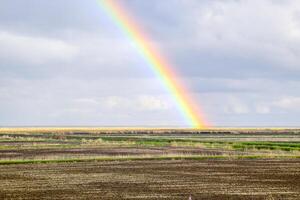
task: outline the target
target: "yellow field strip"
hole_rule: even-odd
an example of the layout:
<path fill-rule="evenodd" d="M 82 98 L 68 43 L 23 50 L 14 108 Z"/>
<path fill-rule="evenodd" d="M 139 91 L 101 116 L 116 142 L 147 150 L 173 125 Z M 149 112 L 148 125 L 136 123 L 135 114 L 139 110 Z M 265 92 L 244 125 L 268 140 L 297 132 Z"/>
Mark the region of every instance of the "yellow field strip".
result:
<path fill-rule="evenodd" d="M 300 132 L 300 128 L 283 128 L 285 127 L 279 128 L 280 127 L 272 128 L 232 128 L 228 127 L 224 128 L 208 128 L 204 129 L 188 128 L 167 128 L 169 127 L 164 128 L 158 127 L 159 128 L 139 127 L 83 127 L 24 127 L 10 128 L 2 127 L 0 129 L 0 133 L 44 133 L 53 132 L 53 133 L 76 132 L 102 133 L 107 133 L 140 132 L 158 133 L 179 132 L 212 132 L 210 133 L 219 132 L 230 132 L 234 133 L 245 132 L 259 132 L 263 131 L 270 132 L 274 131 L 275 132 Z"/>

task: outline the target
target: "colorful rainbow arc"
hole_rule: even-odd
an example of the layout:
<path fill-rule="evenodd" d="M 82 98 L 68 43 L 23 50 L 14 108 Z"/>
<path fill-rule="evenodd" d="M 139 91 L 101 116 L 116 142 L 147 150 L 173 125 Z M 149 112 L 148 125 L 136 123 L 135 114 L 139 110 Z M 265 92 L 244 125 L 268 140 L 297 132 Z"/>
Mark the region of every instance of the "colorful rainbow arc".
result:
<path fill-rule="evenodd" d="M 203 128 L 207 127 L 207 124 L 203 118 L 201 113 L 197 107 L 188 94 L 187 90 L 183 86 L 176 77 L 175 73 L 165 59 L 161 57 L 157 50 L 154 50 L 152 46 L 150 45 L 146 36 L 142 32 L 129 15 L 115 0 L 97 0 L 100 5 L 111 17 L 115 22 L 123 31 L 132 42 L 134 43 L 138 50 L 145 60 L 154 71 L 157 76 L 163 83 L 168 90 L 173 96 L 178 106 L 178 107 L 189 123 L 193 128 Z"/>

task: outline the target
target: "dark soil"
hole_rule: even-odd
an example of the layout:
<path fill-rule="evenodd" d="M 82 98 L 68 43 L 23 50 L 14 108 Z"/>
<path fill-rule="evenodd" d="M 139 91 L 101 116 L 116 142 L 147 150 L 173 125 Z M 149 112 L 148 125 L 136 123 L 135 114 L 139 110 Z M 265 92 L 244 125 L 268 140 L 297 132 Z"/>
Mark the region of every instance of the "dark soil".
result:
<path fill-rule="evenodd" d="M 122 155 L 120 156 L 150 155 L 173 154 L 186 154 L 201 155 L 210 156 L 223 155 L 224 153 L 229 154 L 237 154 L 236 152 L 221 150 L 223 149 L 207 149 L 203 148 L 173 147 L 138 147 L 140 148 L 134 147 L 110 147 L 103 147 L 91 148 L 90 147 L 84 148 L 66 148 L 44 149 L 24 149 L 0 150 L 0 159 L 31 159 L 37 157 L 43 157 L 47 158 L 49 156 L 88 156 L 115 156 Z"/>
<path fill-rule="evenodd" d="M 156 199 L 181 200 L 187 199 L 191 194 L 193 200 L 210 199 L 300 199 L 300 160 L 204 160 L 202 161 L 125 161 L 103 162 L 64 163 L 16 165 L 4 165 L 0 166 L 0 199 L 105 199 L 109 200 L 116 199 L 143 199 L 152 200 Z"/>

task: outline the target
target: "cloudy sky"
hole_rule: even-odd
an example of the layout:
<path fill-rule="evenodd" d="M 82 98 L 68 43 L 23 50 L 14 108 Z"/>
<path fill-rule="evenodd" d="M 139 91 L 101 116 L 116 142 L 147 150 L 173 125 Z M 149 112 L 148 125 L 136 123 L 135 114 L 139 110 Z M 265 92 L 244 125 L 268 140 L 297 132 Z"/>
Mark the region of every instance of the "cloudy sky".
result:
<path fill-rule="evenodd" d="M 174 103 L 172 97 L 140 56 L 135 47 L 102 9 L 95 0 L 1 0 L 0 13 L 0 126 L 64 126 L 68 125 L 113 126 L 186 126 L 186 122 Z M 119 0 L 142 28 L 151 37 L 153 45 L 157 45 L 185 83 L 203 111 L 206 119 L 215 126 L 300 126 L 300 2 L 296 0 L 153 0 Z"/>

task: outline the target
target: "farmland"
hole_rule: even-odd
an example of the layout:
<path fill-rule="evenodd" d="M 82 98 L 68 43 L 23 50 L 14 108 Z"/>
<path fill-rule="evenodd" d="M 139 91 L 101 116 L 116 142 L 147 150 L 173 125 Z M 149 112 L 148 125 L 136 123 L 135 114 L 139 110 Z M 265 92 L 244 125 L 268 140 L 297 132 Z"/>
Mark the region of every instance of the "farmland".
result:
<path fill-rule="evenodd" d="M 300 130 L 296 129 L 209 129 L 205 130 L 175 129 L 113 129 L 79 128 L 14 128 L 10 129 L 2 128 L 0 132 L 0 199 L 188 199 L 189 194 L 195 199 L 300 199 Z"/>

